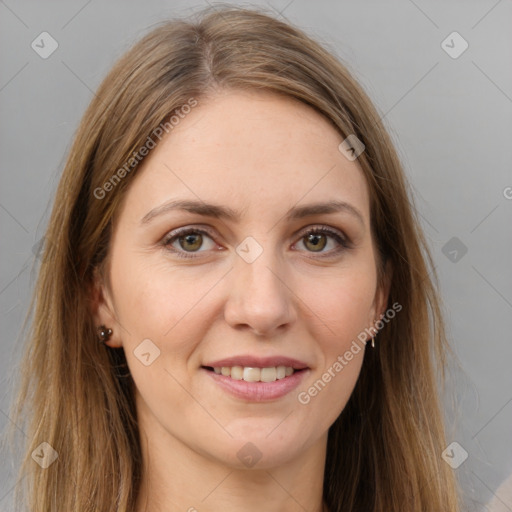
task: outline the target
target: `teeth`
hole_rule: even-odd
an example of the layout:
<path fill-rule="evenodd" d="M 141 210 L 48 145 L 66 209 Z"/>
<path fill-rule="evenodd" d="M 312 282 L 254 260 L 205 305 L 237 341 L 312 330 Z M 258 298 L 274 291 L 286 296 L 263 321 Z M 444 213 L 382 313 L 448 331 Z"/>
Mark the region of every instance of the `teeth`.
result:
<path fill-rule="evenodd" d="M 214 373 L 230 377 L 235 380 L 243 380 L 249 382 L 273 382 L 284 378 L 293 374 L 295 370 L 291 367 L 282 366 L 261 368 L 251 367 L 233 366 L 235 367 L 214 367 Z"/>
<path fill-rule="evenodd" d="M 230 375 L 228 372 L 228 376 L 231 376 L 232 379 L 237 380 L 242 380 L 243 378 L 243 374 L 244 370 L 243 367 L 239 366 L 235 366 L 231 368 L 231 370 Z M 229 371 L 229 368 L 226 369 Z"/>
<path fill-rule="evenodd" d="M 272 382 L 276 380 L 277 380 L 277 370 L 274 366 L 270 368 L 265 368 L 261 369 L 261 373 L 260 380 L 263 382 Z"/>
<path fill-rule="evenodd" d="M 261 380 L 261 369 L 259 368 L 244 367 L 243 372 L 243 380 L 247 381 L 248 382 L 257 382 Z"/>

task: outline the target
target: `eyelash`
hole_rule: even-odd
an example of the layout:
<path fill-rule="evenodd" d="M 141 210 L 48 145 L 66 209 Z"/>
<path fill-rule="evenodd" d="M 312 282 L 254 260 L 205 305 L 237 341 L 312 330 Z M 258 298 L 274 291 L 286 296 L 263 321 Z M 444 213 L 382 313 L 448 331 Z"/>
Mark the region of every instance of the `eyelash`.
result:
<path fill-rule="evenodd" d="M 177 231 L 164 238 L 162 245 L 168 250 L 181 258 L 188 259 L 197 258 L 196 253 L 202 251 L 191 252 L 187 253 L 176 249 L 170 246 L 174 241 L 189 234 L 201 234 L 213 238 L 213 235 L 207 230 L 199 228 L 184 228 Z M 331 251 L 332 254 L 327 253 L 327 256 L 323 253 L 317 253 L 325 255 L 320 256 L 321 258 L 326 257 L 331 257 L 338 254 L 344 250 L 351 247 L 350 241 L 336 231 L 326 227 L 322 226 L 312 228 L 302 233 L 299 239 L 302 239 L 310 234 L 327 234 L 337 241 L 340 247 Z M 315 253 L 311 251 L 307 251 L 310 252 Z"/>

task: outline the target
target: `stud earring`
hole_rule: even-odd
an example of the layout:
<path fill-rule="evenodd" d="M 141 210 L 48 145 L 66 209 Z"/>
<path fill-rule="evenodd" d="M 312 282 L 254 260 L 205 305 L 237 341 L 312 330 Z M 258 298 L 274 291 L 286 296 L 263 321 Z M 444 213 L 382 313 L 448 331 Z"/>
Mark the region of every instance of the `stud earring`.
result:
<path fill-rule="evenodd" d="M 105 327 L 107 326 L 102 325 L 98 327 L 98 339 L 100 343 L 104 343 L 109 340 L 112 334 L 112 329 Z"/>

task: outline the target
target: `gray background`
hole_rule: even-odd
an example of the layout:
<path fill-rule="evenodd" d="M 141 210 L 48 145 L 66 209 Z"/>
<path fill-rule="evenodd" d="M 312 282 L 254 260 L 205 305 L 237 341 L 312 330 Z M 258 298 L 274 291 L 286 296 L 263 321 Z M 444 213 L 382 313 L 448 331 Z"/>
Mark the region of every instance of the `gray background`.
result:
<path fill-rule="evenodd" d="M 264 6 L 307 31 L 343 59 L 372 98 L 391 133 L 408 174 L 440 278 L 450 338 L 461 365 L 450 372 L 450 384 L 458 398 L 457 407 L 447 406 L 449 443 L 456 440 L 470 455 L 456 470 L 464 489 L 467 511 L 487 510 L 484 505 L 512 470 L 512 345 L 511 340 L 512 314 L 512 240 L 510 229 L 512 202 L 512 98 L 512 2 L 508 0 L 455 1 L 397 0 L 376 2 L 283 0 L 251 3 Z M 0 0 L 0 158 L 1 166 L 0 221 L 1 230 L 0 307 L 3 356 L 0 361 L 0 429 L 9 424 L 10 374 L 16 371 L 20 347 L 18 336 L 36 274 L 31 268 L 49 215 L 48 208 L 76 127 L 97 86 L 116 58 L 153 25 L 164 18 L 187 15 L 205 2 L 166 1 L 26 1 Z M 0 509 L 9 510 L 13 482 L 11 462 L 2 456 L 0 468 Z M 60 45 L 51 56 L 43 60 L 30 46 L 42 31 L 47 31 Z M 455 60 L 444 51 L 440 43 L 455 30 L 469 43 L 469 48 Z"/>

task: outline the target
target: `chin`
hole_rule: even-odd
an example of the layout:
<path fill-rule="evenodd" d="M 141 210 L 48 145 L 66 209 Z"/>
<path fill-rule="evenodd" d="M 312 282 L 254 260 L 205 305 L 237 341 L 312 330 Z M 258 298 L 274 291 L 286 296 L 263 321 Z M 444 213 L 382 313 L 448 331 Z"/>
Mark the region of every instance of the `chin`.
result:
<path fill-rule="evenodd" d="M 294 441 L 294 439 L 287 437 L 285 442 L 277 435 L 275 439 L 271 439 L 260 432 L 259 436 L 246 436 L 235 437 L 221 447 L 221 451 L 214 453 L 210 452 L 210 456 L 228 467 L 238 470 L 246 469 L 251 470 L 267 470 L 280 466 L 289 462 L 299 455 L 296 447 L 303 446 L 303 442 Z"/>

